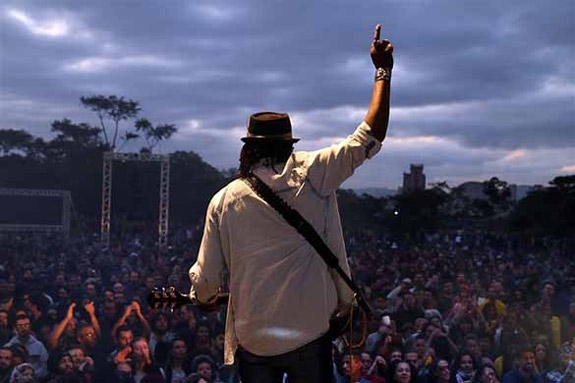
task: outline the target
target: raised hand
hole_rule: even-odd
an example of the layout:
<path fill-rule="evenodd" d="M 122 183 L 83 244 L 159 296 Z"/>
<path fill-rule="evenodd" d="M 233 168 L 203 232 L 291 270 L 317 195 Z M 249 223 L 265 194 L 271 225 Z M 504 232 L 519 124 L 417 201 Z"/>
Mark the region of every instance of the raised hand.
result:
<path fill-rule="evenodd" d="M 127 347 L 121 350 L 119 350 L 113 360 L 115 364 L 123 363 L 127 363 L 131 362 L 131 360 L 128 356 L 132 353 L 132 349 L 129 345 Z"/>
<path fill-rule="evenodd" d="M 377 365 L 381 365 L 384 368 L 386 368 L 387 364 L 385 360 L 382 356 L 378 355 L 379 356 L 376 356 L 374 361 L 373 363 Z"/>
<path fill-rule="evenodd" d="M 381 24 L 377 24 L 374 31 L 373 40 L 370 48 L 370 52 L 371 58 L 373 63 L 376 68 L 381 68 L 392 69 L 394 64 L 393 57 L 393 45 L 388 39 L 380 40 Z"/>
<path fill-rule="evenodd" d="M 95 306 L 94 302 L 90 301 L 84 305 L 84 308 L 86 311 L 90 316 L 95 315 Z"/>
<path fill-rule="evenodd" d="M 132 305 L 130 304 L 125 307 L 124 317 L 126 317 L 126 318 L 131 314 L 132 310 Z"/>
<path fill-rule="evenodd" d="M 141 316 L 142 315 L 141 310 L 140 304 L 136 301 L 134 301 L 131 303 L 131 307 L 133 311 L 134 311 L 137 316 Z"/>
<path fill-rule="evenodd" d="M 66 318 L 67 320 L 71 320 L 73 318 L 74 310 L 75 306 L 76 308 L 76 303 L 74 302 L 72 302 L 69 307 L 67 311 Z"/>

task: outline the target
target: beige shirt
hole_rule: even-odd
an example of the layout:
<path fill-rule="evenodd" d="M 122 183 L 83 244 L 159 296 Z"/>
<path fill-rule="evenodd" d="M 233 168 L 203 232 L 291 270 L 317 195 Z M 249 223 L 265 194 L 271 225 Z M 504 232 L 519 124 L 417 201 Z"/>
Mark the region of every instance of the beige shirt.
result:
<path fill-rule="evenodd" d="M 330 317 L 339 304 L 346 305 L 353 300 L 352 292 L 336 273 L 330 271 L 324 261 L 304 238 L 241 180 L 234 180 L 216 194 L 208 206 L 203 236 L 197 262 L 188 270 L 192 285 L 190 296 L 206 303 L 215 296 L 227 269 L 230 298 L 228 305 L 224 351 L 225 364 L 232 364 L 238 344 L 251 353 L 262 356 L 277 355 L 294 350 L 318 338 L 328 331 Z M 340 265 L 349 275 L 349 271 L 335 192 L 342 183 L 353 174 L 355 168 L 380 151 L 381 143 L 369 134 L 370 128 L 364 121 L 353 134 L 339 144 L 313 152 L 294 152 L 279 171 L 264 166 L 256 167 L 254 172 L 293 208 L 299 211 L 314 227 L 338 258 Z"/>

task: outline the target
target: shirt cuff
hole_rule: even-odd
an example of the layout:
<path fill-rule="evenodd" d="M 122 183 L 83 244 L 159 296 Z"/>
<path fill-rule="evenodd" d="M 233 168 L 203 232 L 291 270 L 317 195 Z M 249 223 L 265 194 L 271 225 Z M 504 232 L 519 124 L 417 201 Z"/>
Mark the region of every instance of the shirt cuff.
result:
<path fill-rule="evenodd" d="M 371 128 L 364 120 L 358 127 L 352 135 L 352 138 L 361 144 L 365 149 L 366 158 L 371 158 L 379 152 L 383 144 L 371 134 Z"/>

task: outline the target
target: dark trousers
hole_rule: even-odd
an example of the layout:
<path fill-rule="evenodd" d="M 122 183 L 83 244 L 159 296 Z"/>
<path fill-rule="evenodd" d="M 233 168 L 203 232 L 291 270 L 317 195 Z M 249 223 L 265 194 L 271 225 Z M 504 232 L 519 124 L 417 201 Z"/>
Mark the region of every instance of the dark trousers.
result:
<path fill-rule="evenodd" d="M 238 362 L 239 373 L 242 383 L 281 383 L 284 373 L 288 375 L 288 383 L 333 383 L 332 343 L 329 337 L 324 336 L 295 350 L 284 354 L 273 356 L 257 356 L 240 347 L 238 349 L 236 355 Z"/>

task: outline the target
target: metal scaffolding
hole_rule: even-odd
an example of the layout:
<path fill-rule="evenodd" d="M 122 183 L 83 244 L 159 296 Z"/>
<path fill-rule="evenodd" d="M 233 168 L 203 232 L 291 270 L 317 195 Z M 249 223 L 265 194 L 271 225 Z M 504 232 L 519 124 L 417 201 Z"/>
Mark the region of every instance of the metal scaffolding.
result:
<path fill-rule="evenodd" d="M 161 171 L 160 182 L 158 232 L 158 244 L 160 249 L 165 249 L 167 246 L 167 241 L 169 222 L 169 208 L 170 166 L 169 155 L 145 153 L 126 153 L 104 152 L 103 167 L 102 198 L 101 229 L 101 242 L 103 247 L 108 247 L 110 240 L 110 223 L 111 211 L 112 179 L 113 161 L 150 162 L 159 162 Z"/>
<path fill-rule="evenodd" d="M 58 232 L 62 232 L 66 238 L 69 238 L 71 218 L 71 207 L 72 201 L 70 191 L 64 190 L 32 189 L 22 189 L 0 188 L 0 195 L 15 196 L 27 196 L 50 197 L 58 197 L 62 199 L 61 223 L 56 225 L 44 224 L 14 224 L 6 223 L 0 224 L 0 231 L 16 231 L 20 232 L 25 231 Z"/>

